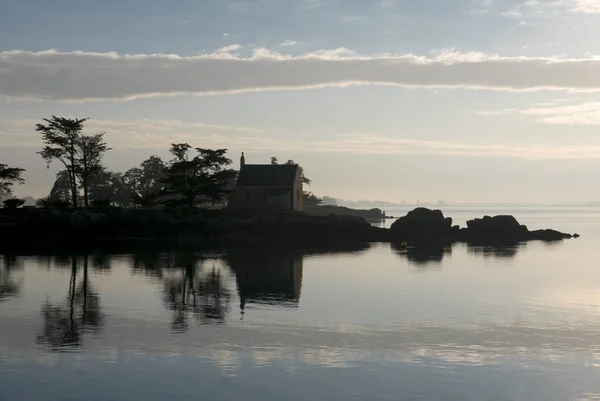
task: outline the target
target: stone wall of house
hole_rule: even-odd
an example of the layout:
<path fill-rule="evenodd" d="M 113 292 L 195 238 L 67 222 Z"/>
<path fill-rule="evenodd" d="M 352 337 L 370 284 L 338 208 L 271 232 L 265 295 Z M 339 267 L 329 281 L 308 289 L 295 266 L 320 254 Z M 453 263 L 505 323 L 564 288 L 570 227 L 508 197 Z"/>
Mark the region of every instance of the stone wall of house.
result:
<path fill-rule="evenodd" d="M 297 211 L 302 211 L 303 209 L 303 185 L 301 180 L 301 176 L 300 169 L 298 169 L 294 183 L 293 191 L 294 197 L 294 205 L 293 209 Z"/>
<path fill-rule="evenodd" d="M 290 192 L 288 191 L 281 194 L 272 194 L 268 193 L 271 188 L 267 187 L 238 186 L 230 203 L 230 207 L 237 209 L 258 210 L 264 209 L 269 210 L 292 210 L 291 200 L 292 200 Z"/>

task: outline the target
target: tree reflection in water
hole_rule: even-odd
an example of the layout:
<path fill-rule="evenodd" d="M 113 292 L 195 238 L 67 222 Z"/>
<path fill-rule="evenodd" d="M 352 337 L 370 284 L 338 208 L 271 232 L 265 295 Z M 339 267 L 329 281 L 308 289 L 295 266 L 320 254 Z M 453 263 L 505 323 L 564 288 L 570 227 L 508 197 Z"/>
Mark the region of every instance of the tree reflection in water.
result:
<path fill-rule="evenodd" d="M 226 316 L 230 309 L 231 291 L 224 282 L 222 272 L 214 266 L 210 269 L 205 269 L 206 261 L 190 253 L 178 255 L 177 267 L 173 273 L 162 275 L 164 300 L 167 305 L 173 312 L 172 330 L 178 332 L 189 330 L 189 315 L 193 315 L 201 324 L 217 324 L 225 322 Z"/>
<path fill-rule="evenodd" d="M 240 311 L 243 317 L 247 304 L 265 304 L 293 308 L 298 306 L 302 280 L 303 257 L 308 254 L 333 253 L 328 248 L 320 249 L 280 249 L 267 248 L 251 249 L 243 248 L 212 254 L 208 252 L 161 253 L 150 250 L 139 250 L 132 256 L 132 269 L 135 274 L 142 274 L 161 283 L 164 303 L 173 313 L 172 330 L 176 332 L 188 331 L 190 327 L 190 316 L 202 324 L 224 324 L 231 309 L 230 305 L 236 286 L 240 304 Z M 361 252 L 369 248 L 368 244 L 355 247 L 339 248 L 337 252 Z M 228 273 L 232 273 L 235 279 L 235 283 L 228 280 Z M 225 263 L 229 268 L 215 267 L 217 263 Z M 211 261 L 216 263 L 209 268 Z"/>
<path fill-rule="evenodd" d="M 83 258 L 83 268 L 81 280 L 78 285 L 79 256 L 71 256 L 71 272 L 68 292 L 65 302 L 58 304 L 53 304 L 48 300 L 42 305 L 41 312 L 43 323 L 43 327 L 37 339 L 38 344 L 44 345 L 53 351 L 67 351 L 75 349 L 81 346 L 83 334 L 101 331 L 104 323 L 104 316 L 102 312 L 98 293 L 94 291 L 89 278 L 89 258 L 86 254 Z M 62 258 L 57 265 L 61 266 L 64 261 Z"/>
<path fill-rule="evenodd" d="M 0 265 L 0 302 L 7 300 L 14 297 L 18 296 L 21 290 L 22 282 L 14 279 L 14 272 L 23 268 L 23 265 L 20 259 L 13 255 L 4 254 L 2 258 L 2 262 Z"/>

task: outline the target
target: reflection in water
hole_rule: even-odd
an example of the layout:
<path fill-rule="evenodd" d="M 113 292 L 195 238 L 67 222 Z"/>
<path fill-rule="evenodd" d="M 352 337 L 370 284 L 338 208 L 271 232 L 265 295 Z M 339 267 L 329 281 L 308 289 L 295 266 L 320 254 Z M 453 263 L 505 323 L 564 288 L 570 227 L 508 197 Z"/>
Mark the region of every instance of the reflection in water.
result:
<path fill-rule="evenodd" d="M 93 289 L 89 277 L 89 265 L 87 254 L 83 259 L 83 272 L 81 282 L 77 284 L 79 265 L 79 257 L 71 256 L 71 272 L 68 292 L 65 302 L 60 304 L 53 304 L 48 300 L 42 305 L 41 312 L 43 323 L 43 328 L 37 338 L 38 344 L 45 345 L 52 351 L 68 351 L 81 345 L 81 338 L 84 333 L 101 331 L 104 321 L 104 316 L 101 310 L 99 295 Z"/>
<path fill-rule="evenodd" d="M 22 283 L 14 279 L 14 272 L 23 268 L 22 261 L 13 255 L 4 255 L 0 269 L 0 302 L 16 296 L 20 293 Z"/>
<path fill-rule="evenodd" d="M 90 256 L 91 260 L 92 266 L 94 270 L 100 272 L 104 271 L 105 272 L 111 270 L 111 261 L 110 256 L 105 253 L 99 252 L 95 252 Z"/>
<path fill-rule="evenodd" d="M 204 269 L 206 261 L 191 253 L 185 253 L 177 256 L 176 264 L 177 268 L 168 274 L 160 273 L 157 277 L 162 277 L 164 298 L 163 298 L 169 309 L 173 311 L 172 330 L 178 332 L 189 330 L 189 315 L 192 314 L 200 323 L 224 323 L 230 307 L 231 290 L 225 285 L 221 271 L 214 267 L 210 269 Z"/>
<path fill-rule="evenodd" d="M 474 255 L 480 255 L 484 257 L 505 258 L 514 258 L 519 251 L 526 247 L 526 242 L 521 244 L 510 244 L 489 246 L 469 245 L 467 247 L 467 252 Z"/>
<path fill-rule="evenodd" d="M 131 267 L 134 274 L 139 274 L 160 280 L 164 279 L 164 271 L 175 267 L 176 263 L 174 254 L 168 252 L 162 253 L 152 249 L 139 249 L 132 255 L 131 262 Z"/>
<path fill-rule="evenodd" d="M 409 262 L 418 266 L 424 266 L 432 264 L 437 265 L 441 264 L 444 257 L 452 253 L 452 245 L 434 244 L 429 246 L 407 247 L 403 247 L 397 243 L 392 243 L 391 245 L 393 250 L 399 255 L 407 258 Z"/>
<path fill-rule="evenodd" d="M 56 257 L 0 257 L 0 281 L 4 302 L 0 303 L 0 400 L 12 401 L 43 399 L 130 399 L 159 400 L 167 393 L 178 399 L 192 399 L 200 388 L 207 398 L 262 400 L 295 399 L 525 399 L 529 400 L 594 398 L 600 391 L 597 377 L 600 351 L 597 342 L 600 271 L 594 267 L 595 247 L 589 254 L 579 255 L 585 243 L 565 242 L 558 251 L 532 241 L 526 248 L 466 246 L 404 249 L 379 245 L 359 255 L 334 256 L 327 254 L 306 258 L 306 250 L 263 249 L 214 255 L 141 250 L 126 254 L 66 254 Z M 445 268 L 434 274 L 412 274 L 426 267 Z M 238 321 L 237 300 L 246 313 L 243 321 Z M 58 351 L 80 351 L 77 355 L 48 355 Z M 528 252 L 524 258 L 514 257 L 519 251 Z M 188 333 L 171 335 L 170 329 Z M 473 268 L 484 263 L 488 269 Z M 567 270 L 560 263 L 573 264 Z M 418 268 L 397 268 L 409 264 Z"/>
<path fill-rule="evenodd" d="M 410 247 L 406 248 L 397 243 L 392 243 L 392 249 L 399 255 L 408 259 L 408 261 L 418 266 L 435 265 L 440 265 L 445 257 L 452 254 L 453 245 L 441 245 L 437 246 L 433 245 L 429 246 Z M 526 247 L 526 243 L 518 244 L 490 245 L 474 245 L 470 244 L 466 245 L 467 253 L 474 255 L 479 255 L 484 257 L 503 258 L 514 258 L 518 252 Z"/>
<path fill-rule="evenodd" d="M 265 252 L 255 251 L 237 252 L 233 251 L 228 253 L 226 257 L 231 269 L 235 275 L 242 313 L 247 303 L 268 304 L 276 304 L 290 306 L 297 306 L 300 298 L 302 279 L 303 256 L 292 251 Z"/>

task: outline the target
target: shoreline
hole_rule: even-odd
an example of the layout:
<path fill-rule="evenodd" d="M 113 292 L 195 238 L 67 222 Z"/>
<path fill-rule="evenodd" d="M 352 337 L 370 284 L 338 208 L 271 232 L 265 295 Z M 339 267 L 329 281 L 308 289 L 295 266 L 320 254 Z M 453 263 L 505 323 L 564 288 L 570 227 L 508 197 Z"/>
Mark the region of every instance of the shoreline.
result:
<path fill-rule="evenodd" d="M 435 247 L 462 242 L 477 245 L 503 245 L 535 240 L 556 241 L 572 238 L 573 235 L 550 229 L 529 231 L 528 227 L 520 225 L 512 216 L 486 216 L 468 221 L 466 227 L 453 226 L 451 218 L 444 217 L 441 211 L 418 208 L 397 219 L 390 228 L 376 227 L 361 217 L 342 215 L 313 215 L 300 212 L 263 212 L 197 209 L 168 211 L 160 210 L 114 208 L 65 210 L 31 208 L 27 209 L 0 209 L 0 248 L 38 248 L 93 245 L 109 246 L 113 245 L 180 246 L 218 248 L 223 249 L 261 246 L 314 247 L 329 249 L 360 246 L 364 244 L 381 242 L 422 247 Z"/>

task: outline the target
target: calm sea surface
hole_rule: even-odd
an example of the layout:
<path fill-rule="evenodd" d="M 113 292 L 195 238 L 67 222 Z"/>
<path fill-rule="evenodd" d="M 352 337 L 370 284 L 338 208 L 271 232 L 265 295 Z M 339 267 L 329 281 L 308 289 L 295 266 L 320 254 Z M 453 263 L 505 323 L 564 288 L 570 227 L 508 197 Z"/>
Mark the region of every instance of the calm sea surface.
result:
<path fill-rule="evenodd" d="M 514 247 L 495 248 L 460 245 L 426 254 L 412 249 L 405 253 L 386 244 L 335 253 L 308 253 L 280 249 L 222 254 L 137 250 L 126 253 L 72 252 L 50 255 L 0 254 L 0 401 L 67 400 L 377 400 L 600 400 L 600 208 L 444 209 L 461 226 L 469 217 L 511 213 L 530 228 L 553 228 L 582 235 L 580 239 L 551 244 L 532 242 Z M 398 216 L 406 211 L 389 211 Z"/>

